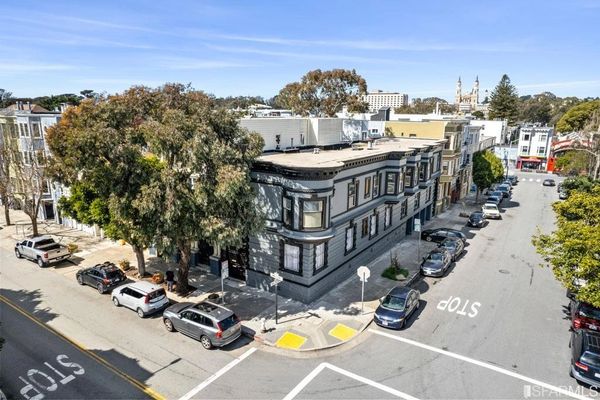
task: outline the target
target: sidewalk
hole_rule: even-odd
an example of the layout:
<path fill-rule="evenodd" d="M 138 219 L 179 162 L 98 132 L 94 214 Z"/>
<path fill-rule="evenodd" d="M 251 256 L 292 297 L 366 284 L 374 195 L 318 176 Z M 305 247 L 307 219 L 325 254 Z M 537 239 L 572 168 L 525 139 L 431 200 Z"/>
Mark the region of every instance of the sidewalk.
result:
<path fill-rule="evenodd" d="M 294 351 L 308 352 L 332 347 L 348 341 L 357 336 L 370 325 L 380 298 L 396 285 L 411 285 L 420 278 L 419 271 L 420 259 L 437 245 L 422 241 L 418 255 L 418 237 L 416 233 L 400 242 L 388 251 L 367 265 L 372 273 L 364 289 L 364 305 L 361 306 L 361 283 L 357 275 L 353 275 L 330 292 L 311 304 L 306 304 L 278 296 L 278 324 L 275 323 L 275 294 L 246 286 L 243 282 L 227 279 L 224 283 L 224 305 L 234 311 L 242 321 L 245 334 L 264 344 Z M 69 261 L 56 265 L 52 269 L 74 280 L 76 271 L 80 268 L 109 260 L 113 262 L 126 258 L 136 267 L 135 257 L 130 246 L 94 237 L 75 229 L 65 228 L 53 223 L 40 224 L 40 233 L 50 235 L 63 244 L 74 243 L 80 248 Z M 193 267 L 189 273 L 189 284 L 196 289 L 184 297 L 168 292 L 169 298 L 174 302 L 199 302 L 217 293 L 221 302 L 221 279 L 209 273 L 207 267 Z M 466 218 L 459 215 L 463 212 L 468 213 L 478 208 L 474 200 L 475 195 L 471 194 L 460 202 L 451 206 L 449 210 L 427 222 L 425 228 L 444 227 L 459 229 L 465 226 Z M 409 275 L 405 281 L 392 281 L 380 275 L 390 264 L 390 252 L 397 254 L 402 268 L 408 269 Z M 17 234 L 14 226 L 6 227 L 1 216 L 0 221 L 0 246 L 9 251 L 13 250 L 15 241 L 23 238 L 23 233 Z M 146 271 L 151 274 L 158 271 L 164 272 L 169 268 L 175 269 L 176 265 L 155 257 L 147 257 Z M 12 222 L 24 223 L 29 220 L 21 211 L 11 211 Z"/>

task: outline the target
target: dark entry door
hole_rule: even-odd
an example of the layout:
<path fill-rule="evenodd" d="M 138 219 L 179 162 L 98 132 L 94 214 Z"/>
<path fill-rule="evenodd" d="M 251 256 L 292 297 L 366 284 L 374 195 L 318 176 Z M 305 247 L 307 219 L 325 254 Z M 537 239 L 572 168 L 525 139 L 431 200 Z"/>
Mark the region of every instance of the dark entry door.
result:
<path fill-rule="evenodd" d="M 227 256 L 229 273 L 229 277 L 240 280 L 246 282 L 246 270 L 248 266 L 249 260 L 248 246 L 246 245 L 238 249 L 227 249 Z"/>

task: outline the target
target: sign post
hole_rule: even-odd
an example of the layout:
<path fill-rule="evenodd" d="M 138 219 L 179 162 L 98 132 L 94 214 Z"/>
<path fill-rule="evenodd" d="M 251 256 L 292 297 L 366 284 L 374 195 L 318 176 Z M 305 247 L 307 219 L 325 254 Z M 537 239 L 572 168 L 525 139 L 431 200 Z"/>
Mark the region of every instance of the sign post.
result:
<path fill-rule="evenodd" d="M 362 283 L 361 296 L 361 314 L 365 313 L 364 312 L 364 288 L 365 284 L 370 276 L 370 272 L 369 268 L 365 266 L 362 266 L 357 269 L 357 274 L 359 277 Z"/>
<path fill-rule="evenodd" d="M 228 260 L 224 260 L 221 264 L 221 303 L 225 304 L 224 293 L 224 280 L 228 278 L 229 276 L 228 264 Z"/>
<path fill-rule="evenodd" d="M 418 257 L 417 262 L 420 263 L 420 253 L 421 233 L 421 223 L 420 219 L 415 219 L 414 222 L 414 231 L 418 233 Z"/>
<path fill-rule="evenodd" d="M 273 279 L 273 280 L 270 284 L 270 286 L 274 286 L 275 288 L 275 323 L 277 326 L 278 322 L 278 285 L 283 281 L 283 277 L 276 272 L 272 273 L 270 273 L 270 275 Z"/>

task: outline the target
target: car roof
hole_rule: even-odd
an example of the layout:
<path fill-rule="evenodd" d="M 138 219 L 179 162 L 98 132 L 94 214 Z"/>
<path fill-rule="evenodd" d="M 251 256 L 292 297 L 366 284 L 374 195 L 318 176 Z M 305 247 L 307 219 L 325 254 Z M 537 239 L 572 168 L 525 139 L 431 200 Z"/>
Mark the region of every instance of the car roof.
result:
<path fill-rule="evenodd" d="M 115 270 L 119 270 L 119 269 L 115 264 L 107 262 L 100 264 L 96 264 L 96 265 L 91 268 L 93 268 L 106 271 L 107 272 L 113 271 Z"/>
<path fill-rule="evenodd" d="M 219 305 L 206 301 L 201 302 L 197 303 L 188 308 L 197 311 L 199 311 L 212 317 L 218 320 L 221 320 L 230 316 L 234 314 L 233 311 Z"/>
<path fill-rule="evenodd" d="M 458 239 L 460 238 L 454 237 L 447 237 L 440 243 L 443 244 L 445 242 L 452 242 L 457 243 L 462 240 Z"/>
<path fill-rule="evenodd" d="M 401 297 L 405 296 L 412 291 L 412 289 L 404 286 L 395 286 L 397 287 L 392 288 L 388 294 L 397 297 Z"/>
<path fill-rule="evenodd" d="M 482 215 L 484 214 L 480 211 L 474 211 L 470 214 L 471 216 L 476 215 Z"/>
<path fill-rule="evenodd" d="M 35 243 L 45 240 L 52 239 L 52 237 L 48 236 L 37 236 L 39 237 L 30 238 L 26 239 Z"/>
<path fill-rule="evenodd" d="M 492 206 L 496 208 L 497 208 L 497 205 L 493 203 L 485 203 L 483 204 L 484 208 L 486 206 Z"/>
<path fill-rule="evenodd" d="M 145 281 L 138 281 L 124 286 L 132 288 L 146 293 L 150 293 L 159 289 L 162 289 L 162 287 L 153 283 Z"/>
<path fill-rule="evenodd" d="M 589 351 L 599 354 L 600 354 L 600 334 L 594 332 L 583 330 L 582 329 L 583 333 L 584 342 L 584 348 Z"/>

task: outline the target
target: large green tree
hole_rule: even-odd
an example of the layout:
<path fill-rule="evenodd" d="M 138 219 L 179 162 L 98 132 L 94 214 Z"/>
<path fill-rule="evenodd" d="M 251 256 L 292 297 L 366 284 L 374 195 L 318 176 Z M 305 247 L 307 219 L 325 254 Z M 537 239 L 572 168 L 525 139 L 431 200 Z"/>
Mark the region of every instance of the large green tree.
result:
<path fill-rule="evenodd" d="M 395 108 L 395 112 L 401 114 L 424 114 L 431 113 L 435 112 L 437 106 L 441 112 L 441 113 L 446 114 L 452 113 L 456 111 L 455 106 L 450 104 L 446 100 L 436 97 L 430 97 L 428 98 L 417 98 L 413 99 L 412 103 L 404 106 Z"/>
<path fill-rule="evenodd" d="M 504 169 L 501 161 L 495 154 L 488 150 L 484 150 L 474 154 L 473 159 L 473 181 L 477 186 L 476 202 L 477 201 L 482 190 L 491 186 L 492 184 L 501 180 L 504 174 Z"/>
<path fill-rule="evenodd" d="M 263 219 L 255 203 L 255 194 L 250 182 L 250 169 L 253 162 L 261 153 L 264 143 L 260 135 L 249 133 L 240 127 L 236 116 L 221 108 L 216 108 L 212 98 L 183 85 L 167 85 L 161 89 L 153 92 L 155 107 L 147 116 L 141 127 L 144 133 L 144 139 L 151 151 L 159 156 L 166 163 L 159 179 L 144 189 L 144 198 L 152 200 L 147 210 L 142 211 L 151 214 L 155 211 L 154 203 L 160 204 L 158 235 L 162 240 L 161 247 L 176 249 L 180 256 L 178 272 L 178 291 L 187 291 L 189 264 L 191 256 L 191 241 L 201 239 L 208 241 L 217 251 L 229 247 L 239 247 L 251 233 L 263 228 Z"/>
<path fill-rule="evenodd" d="M 0 109 L 4 108 L 8 106 L 9 106 L 13 99 L 12 97 L 12 93 L 4 89 L 0 88 Z"/>
<path fill-rule="evenodd" d="M 277 95 L 277 103 L 292 110 L 297 114 L 306 115 L 334 117 L 345 105 L 350 112 L 366 112 L 369 105 L 362 100 L 362 96 L 367 94 L 367 85 L 365 79 L 353 70 L 336 69 L 325 71 L 318 69 L 309 72 L 302 77 L 300 81 L 287 84 Z"/>
<path fill-rule="evenodd" d="M 489 117 L 492 119 L 507 119 L 510 126 L 518 120 L 518 95 L 515 86 L 511 84 L 510 78 L 505 73 L 498 84 L 491 93 L 489 107 Z"/>
<path fill-rule="evenodd" d="M 134 88 L 124 94 L 96 100 L 85 100 L 78 106 L 67 110 L 60 122 L 48 130 L 47 141 L 52 154 L 50 171 L 56 180 L 71 187 L 73 197 L 61 200 L 60 204 L 65 213 L 85 223 L 96 224 L 103 228 L 108 236 L 114 239 L 122 239 L 128 242 L 136 255 L 139 273 L 143 276 L 145 271 L 144 249 L 155 240 L 158 217 L 140 213 L 140 204 L 149 201 L 142 196 L 142 189 L 158 179 L 164 164 L 147 151 L 140 128 L 143 120 L 153 106 L 150 96 L 144 97 L 145 88 Z"/>
<path fill-rule="evenodd" d="M 566 201 L 553 203 L 553 207 L 557 217 L 557 229 L 549 234 L 539 233 L 533 237 L 533 242 L 538 252 L 551 266 L 555 276 L 565 287 L 575 292 L 578 299 L 600 308 L 600 185 L 595 183 L 589 191 L 576 190 L 571 192 L 569 197 Z M 581 281 L 586 284 L 580 285 Z"/>
<path fill-rule="evenodd" d="M 555 170 L 559 171 L 563 175 L 578 175 L 583 172 L 587 172 L 591 171 L 593 163 L 593 158 L 588 152 L 574 150 L 570 150 L 557 157 L 555 163 Z"/>
<path fill-rule="evenodd" d="M 568 110 L 556 124 L 556 130 L 559 132 L 569 132 L 586 130 L 593 131 L 598 130 L 600 123 L 598 121 L 600 118 L 600 100 L 595 100 L 593 101 L 587 101 L 576 105 Z"/>

